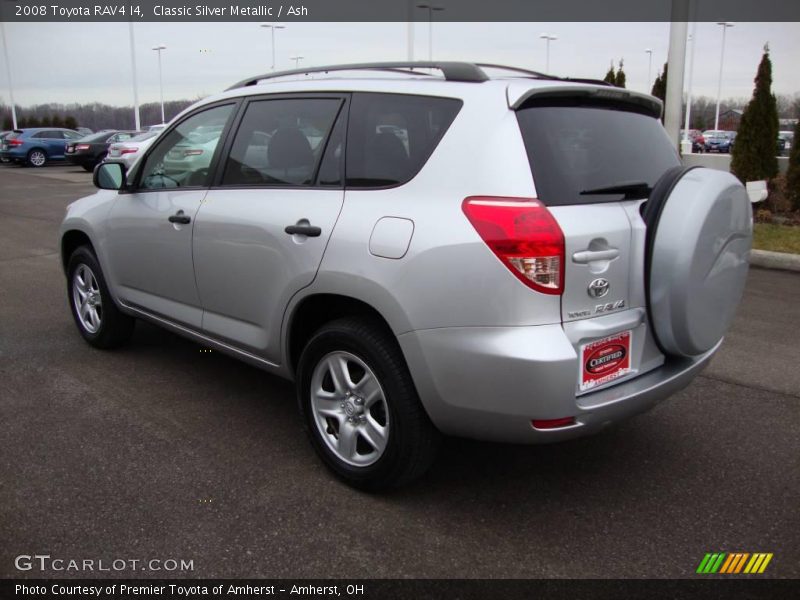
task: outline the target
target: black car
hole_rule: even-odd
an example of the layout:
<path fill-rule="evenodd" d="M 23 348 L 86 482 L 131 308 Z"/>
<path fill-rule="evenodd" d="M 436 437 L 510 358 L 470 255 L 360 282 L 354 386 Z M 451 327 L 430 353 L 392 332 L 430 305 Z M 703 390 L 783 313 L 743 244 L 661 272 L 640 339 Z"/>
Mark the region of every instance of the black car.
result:
<path fill-rule="evenodd" d="M 104 160 L 108 152 L 109 144 L 125 141 L 135 136 L 138 132 L 130 131 L 107 130 L 89 135 L 78 140 L 68 142 L 65 147 L 65 159 L 70 163 L 80 166 L 91 173 L 95 166 Z"/>

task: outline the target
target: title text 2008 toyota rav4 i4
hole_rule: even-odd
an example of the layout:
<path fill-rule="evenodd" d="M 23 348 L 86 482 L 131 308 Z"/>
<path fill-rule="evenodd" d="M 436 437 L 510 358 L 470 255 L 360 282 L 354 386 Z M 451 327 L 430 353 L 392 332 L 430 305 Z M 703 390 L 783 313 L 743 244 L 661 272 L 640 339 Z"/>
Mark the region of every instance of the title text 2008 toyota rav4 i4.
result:
<path fill-rule="evenodd" d="M 372 489 L 401 484 L 421 475 L 433 461 L 441 433 L 519 443 L 551 442 L 583 435 L 647 409 L 691 382 L 717 350 L 741 297 L 748 267 L 752 224 L 747 192 L 732 175 L 720 171 L 683 168 L 659 121 L 662 106 L 657 99 L 621 89 L 516 70 L 461 63 L 343 65 L 255 78 L 196 104 L 177 117 L 129 172 L 112 161 L 97 167 L 94 182 L 102 191 L 71 204 L 60 233 L 71 308 L 80 333 L 92 345 L 106 349 L 126 342 L 140 317 L 296 382 L 299 406 L 312 443 L 326 465 L 352 485 Z"/>

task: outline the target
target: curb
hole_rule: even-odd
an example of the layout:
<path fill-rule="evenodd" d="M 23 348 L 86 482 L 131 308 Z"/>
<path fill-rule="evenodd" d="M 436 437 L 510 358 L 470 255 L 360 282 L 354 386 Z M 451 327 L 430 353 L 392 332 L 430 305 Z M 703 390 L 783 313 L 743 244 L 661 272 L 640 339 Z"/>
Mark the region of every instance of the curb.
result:
<path fill-rule="evenodd" d="M 752 266 L 770 269 L 775 269 L 800 272 L 800 255 L 793 254 L 767 251 L 752 249 L 750 257 L 750 265 Z"/>

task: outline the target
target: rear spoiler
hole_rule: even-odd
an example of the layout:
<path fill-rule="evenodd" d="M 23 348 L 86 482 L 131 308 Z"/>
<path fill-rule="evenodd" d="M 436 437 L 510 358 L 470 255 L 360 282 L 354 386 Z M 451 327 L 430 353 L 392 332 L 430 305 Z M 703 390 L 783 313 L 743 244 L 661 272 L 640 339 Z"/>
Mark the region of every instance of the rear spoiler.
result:
<path fill-rule="evenodd" d="M 513 110 L 517 110 L 528 104 L 540 102 L 544 104 L 551 102 L 557 103 L 574 101 L 580 104 L 583 99 L 588 104 L 598 103 L 614 105 L 646 114 L 655 118 L 660 118 L 663 111 L 663 104 L 660 99 L 653 96 L 620 88 L 601 86 L 577 85 L 567 85 L 540 87 L 521 89 L 519 84 L 515 82 L 509 85 L 507 89 L 507 96 L 509 107 Z"/>

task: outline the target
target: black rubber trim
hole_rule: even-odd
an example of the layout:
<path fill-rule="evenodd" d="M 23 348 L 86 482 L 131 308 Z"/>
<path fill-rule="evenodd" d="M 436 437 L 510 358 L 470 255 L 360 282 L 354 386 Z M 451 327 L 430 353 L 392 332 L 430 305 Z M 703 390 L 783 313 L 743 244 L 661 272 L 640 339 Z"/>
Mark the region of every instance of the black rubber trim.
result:
<path fill-rule="evenodd" d="M 644 278 L 647 314 L 650 330 L 656 345 L 665 356 L 671 354 L 665 350 L 658 337 L 653 321 L 651 309 L 650 283 L 653 248 L 660 218 L 667 201 L 676 185 L 689 171 L 699 168 L 695 166 L 689 167 L 675 166 L 664 173 L 656 183 L 646 203 L 642 215 L 646 228 Z"/>

